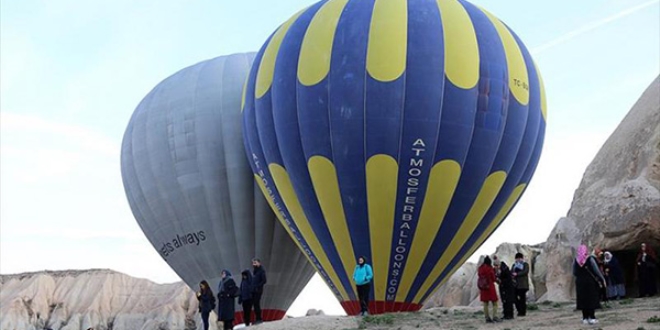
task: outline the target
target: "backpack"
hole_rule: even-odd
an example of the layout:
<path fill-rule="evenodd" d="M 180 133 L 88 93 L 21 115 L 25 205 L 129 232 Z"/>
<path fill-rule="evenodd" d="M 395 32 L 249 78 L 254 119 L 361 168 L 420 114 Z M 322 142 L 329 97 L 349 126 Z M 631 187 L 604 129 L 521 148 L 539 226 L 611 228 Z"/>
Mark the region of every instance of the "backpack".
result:
<path fill-rule="evenodd" d="M 490 282 L 489 282 L 487 277 L 479 277 L 478 279 L 477 286 L 479 290 L 488 290 L 490 287 Z"/>

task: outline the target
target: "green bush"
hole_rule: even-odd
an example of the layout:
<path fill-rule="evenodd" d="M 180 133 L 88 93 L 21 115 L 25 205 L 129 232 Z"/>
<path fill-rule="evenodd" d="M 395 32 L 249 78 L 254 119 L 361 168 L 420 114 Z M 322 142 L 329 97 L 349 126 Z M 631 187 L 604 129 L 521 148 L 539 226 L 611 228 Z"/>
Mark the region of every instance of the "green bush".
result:
<path fill-rule="evenodd" d="M 392 325 L 394 322 L 395 317 L 394 314 L 383 314 L 379 315 L 368 315 L 366 316 L 362 319 L 364 323 L 367 323 L 379 325 L 383 324 Z"/>
<path fill-rule="evenodd" d="M 532 311 L 539 310 L 539 306 L 537 304 L 531 303 L 532 304 L 528 304 L 527 309 L 528 310 Z"/>
<path fill-rule="evenodd" d="M 541 305 L 551 305 L 553 302 L 549 300 L 544 300 L 546 301 L 541 302 Z"/>
<path fill-rule="evenodd" d="M 654 316 L 650 317 L 647 321 L 649 323 L 660 323 L 660 317 L 658 316 Z"/>
<path fill-rule="evenodd" d="M 624 305 L 633 304 L 634 302 L 634 300 L 630 298 L 629 298 L 619 301 L 619 305 Z"/>

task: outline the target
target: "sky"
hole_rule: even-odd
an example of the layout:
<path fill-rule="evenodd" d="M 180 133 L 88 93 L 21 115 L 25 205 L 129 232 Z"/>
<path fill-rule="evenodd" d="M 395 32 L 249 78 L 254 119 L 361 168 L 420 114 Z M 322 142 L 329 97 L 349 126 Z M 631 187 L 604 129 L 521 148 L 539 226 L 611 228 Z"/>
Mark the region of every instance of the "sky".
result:
<path fill-rule="evenodd" d="M 180 280 L 146 239 L 132 216 L 122 185 L 119 156 L 122 136 L 135 106 L 156 84 L 180 69 L 209 58 L 239 52 L 256 51 L 277 26 L 300 9 L 314 2 L 305 0 L 271 1 L 244 0 L 238 1 L 146 1 L 0 0 L 0 274 L 42 270 L 108 268 L 164 284 Z M 474 255 L 492 253 L 502 241 L 533 244 L 545 241 L 557 220 L 568 212 L 575 191 L 589 162 L 648 85 L 660 72 L 660 0 L 506 1 L 473 0 L 505 22 L 526 44 L 543 75 L 548 103 L 548 120 L 544 151 L 530 187 L 504 223 Z M 303 315 L 308 308 L 320 308 L 330 315 L 344 312 L 320 278 L 315 276 L 288 312 L 292 316 Z"/>

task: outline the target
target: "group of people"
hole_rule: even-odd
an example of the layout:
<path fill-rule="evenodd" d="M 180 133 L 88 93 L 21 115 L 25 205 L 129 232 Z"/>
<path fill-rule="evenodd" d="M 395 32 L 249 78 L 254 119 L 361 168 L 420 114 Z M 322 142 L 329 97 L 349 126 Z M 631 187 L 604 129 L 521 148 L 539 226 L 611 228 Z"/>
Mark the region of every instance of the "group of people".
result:
<path fill-rule="evenodd" d="M 486 256 L 478 269 L 478 287 L 485 317 L 488 323 L 502 321 L 498 316 L 498 300 L 502 301 L 502 319 L 514 319 L 514 305 L 518 317 L 525 316 L 527 312 L 526 296 L 529 289 L 529 263 L 525 261 L 523 253 L 516 253 L 515 261 L 511 267 L 497 257 Z M 611 252 L 595 249 L 591 255 L 586 245 L 581 245 L 578 249 L 573 265 L 573 274 L 576 278 L 577 309 L 582 311 L 582 323 L 587 324 L 599 323 L 595 316 L 595 310 L 601 307 L 599 302 L 611 299 L 618 299 L 626 296 L 625 284 L 622 267 Z M 223 322 L 224 329 L 233 329 L 235 297 L 242 306 L 245 325 L 249 327 L 251 320 L 251 310 L 255 311 L 255 324 L 262 322 L 260 302 L 266 280 L 266 274 L 259 258 L 254 258 L 252 262 L 253 270 L 242 270 L 240 287 L 236 285 L 229 270 L 223 270 L 221 274 L 222 279 L 218 287 L 218 319 Z M 642 244 L 636 260 L 638 269 L 640 297 L 656 295 L 657 291 L 655 273 L 658 260 L 653 250 Z M 368 315 L 368 309 L 373 270 L 364 256 L 359 256 L 353 274 L 353 278 L 358 294 L 362 316 Z M 208 320 L 210 312 L 216 308 L 216 299 L 207 281 L 201 281 L 197 297 L 205 330 L 209 327 Z M 499 300 L 496 288 L 496 284 L 499 288 Z M 492 314 L 488 309 L 492 306 Z"/>
<path fill-rule="evenodd" d="M 576 278 L 576 301 L 577 309 L 582 311 L 582 323 L 587 324 L 594 324 L 599 323 L 595 315 L 595 310 L 601 308 L 601 302 L 610 299 L 618 299 L 626 296 L 625 283 L 622 267 L 610 251 L 602 251 L 596 248 L 591 255 L 586 245 L 582 245 L 578 248 L 573 267 L 573 274 Z M 648 248 L 646 244 L 642 243 L 636 259 L 639 290 L 639 297 L 654 296 L 657 292 L 657 278 L 656 271 L 658 260 L 653 249 Z"/>
<path fill-rule="evenodd" d="M 496 256 L 492 259 L 488 256 L 485 257 L 477 272 L 478 278 L 477 286 L 480 292 L 480 300 L 483 304 L 484 313 L 487 323 L 499 322 L 501 319 L 497 317 L 498 313 L 498 301 L 501 299 L 503 307 L 503 319 L 514 319 L 514 305 L 518 316 L 526 316 L 527 308 L 526 296 L 529 289 L 529 264 L 525 261 L 522 253 L 516 253 L 514 264 L 510 267 Z M 499 285 L 500 299 L 498 299 L 498 295 L 496 289 L 496 285 Z M 489 311 L 489 305 L 492 305 L 492 317 Z"/>
<path fill-rule="evenodd" d="M 217 309 L 218 320 L 223 322 L 223 329 L 233 329 L 235 309 L 235 299 L 238 298 L 238 303 L 242 306 L 243 312 L 243 317 L 245 326 L 249 326 L 251 322 L 252 310 L 254 308 L 255 316 L 255 324 L 262 323 L 262 316 L 260 302 L 263 294 L 264 286 L 267 282 L 265 270 L 261 263 L 261 259 L 255 258 L 252 261 L 253 270 L 246 269 L 241 272 L 241 282 L 239 287 L 229 270 L 222 270 L 221 275 L 221 281 L 218 286 L 217 303 Z M 201 314 L 204 330 L 209 330 L 209 316 L 211 311 L 215 310 L 216 306 L 216 298 L 206 279 L 200 282 L 200 289 L 196 295 L 199 302 L 199 311 Z"/>

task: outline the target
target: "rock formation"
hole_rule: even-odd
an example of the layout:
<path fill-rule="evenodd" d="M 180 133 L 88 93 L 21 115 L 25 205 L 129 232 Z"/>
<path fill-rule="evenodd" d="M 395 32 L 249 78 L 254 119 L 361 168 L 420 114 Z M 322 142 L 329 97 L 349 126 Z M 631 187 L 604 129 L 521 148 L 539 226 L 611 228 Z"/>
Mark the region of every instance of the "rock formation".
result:
<path fill-rule="evenodd" d="M 39 330 L 43 329 L 64 330 L 84 330 L 92 326 L 97 330 L 158 330 L 171 329 L 184 330 L 201 329 L 201 320 L 197 311 L 197 301 L 192 291 L 182 282 L 162 285 L 109 270 L 89 270 L 85 271 L 50 271 L 12 275 L 0 275 L 0 330 Z"/>
<path fill-rule="evenodd" d="M 567 216 L 559 220 L 546 242 L 546 251 L 552 251 L 543 257 L 543 262 L 547 271 L 545 281 L 547 293 L 542 299 L 557 301 L 571 300 L 574 296 L 574 283 L 571 269 L 575 248 L 581 243 L 586 243 L 591 248 L 598 247 L 605 250 L 611 250 L 627 269 L 626 275 L 629 288 L 635 290 L 633 282 L 635 252 L 642 242 L 646 242 L 658 251 L 660 247 L 660 76 L 651 84 L 601 148 L 597 155 L 587 168 L 579 187 L 575 192 L 573 201 Z"/>
<path fill-rule="evenodd" d="M 306 316 L 318 316 L 325 315 L 324 311 L 322 310 L 313 309 L 309 309 L 306 313 Z"/>

